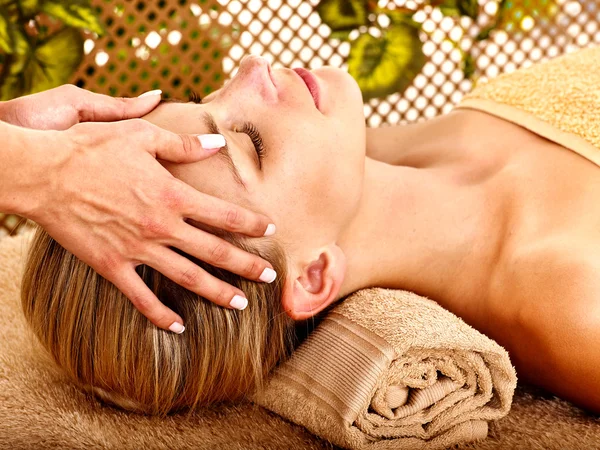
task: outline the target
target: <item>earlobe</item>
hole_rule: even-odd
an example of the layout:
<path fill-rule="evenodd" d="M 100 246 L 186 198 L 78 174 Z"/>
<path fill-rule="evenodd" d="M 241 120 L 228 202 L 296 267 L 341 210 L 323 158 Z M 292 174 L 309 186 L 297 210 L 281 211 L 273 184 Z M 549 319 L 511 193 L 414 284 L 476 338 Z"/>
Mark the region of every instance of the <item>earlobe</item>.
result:
<path fill-rule="evenodd" d="M 287 280 L 282 299 L 284 308 L 289 316 L 295 320 L 303 320 L 313 316 L 329 306 L 337 299 L 344 278 L 346 267 L 346 260 L 343 251 L 334 243 L 325 248 L 321 249 L 317 258 L 295 271 L 291 270 Z"/>

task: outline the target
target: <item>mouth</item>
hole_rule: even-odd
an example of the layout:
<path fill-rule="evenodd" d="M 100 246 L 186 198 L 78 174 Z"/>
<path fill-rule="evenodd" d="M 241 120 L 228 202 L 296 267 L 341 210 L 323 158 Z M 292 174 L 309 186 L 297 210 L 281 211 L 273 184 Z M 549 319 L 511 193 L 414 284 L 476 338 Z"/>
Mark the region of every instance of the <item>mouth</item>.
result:
<path fill-rule="evenodd" d="M 277 86 L 275 83 L 272 72 L 271 65 L 267 63 L 267 67 L 268 75 L 272 84 L 277 88 Z"/>
<path fill-rule="evenodd" d="M 316 77 L 309 71 L 303 68 L 296 68 L 291 69 L 298 74 L 302 79 L 309 91 L 313 99 L 316 108 L 320 111 L 320 91 L 318 83 Z"/>

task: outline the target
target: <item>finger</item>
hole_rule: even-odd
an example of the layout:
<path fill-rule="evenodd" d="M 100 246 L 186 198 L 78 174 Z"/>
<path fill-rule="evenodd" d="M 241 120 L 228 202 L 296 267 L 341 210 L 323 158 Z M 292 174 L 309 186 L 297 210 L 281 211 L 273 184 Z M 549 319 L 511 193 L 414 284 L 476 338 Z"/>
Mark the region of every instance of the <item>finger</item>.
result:
<path fill-rule="evenodd" d="M 154 109 L 160 102 L 162 92 L 160 90 L 150 91 L 137 98 L 117 98 L 82 90 L 82 95 L 78 107 L 81 122 L 99 122 L 116 121 L 142 117 Z"/>
<path fill-rule="evenodd" d="M 133 268 L 125 270 L 119 275 L 110 280 L 133 304 L 137 309 L 155 325 L 160 328 L 180 334 L 185 330 L 182 318 L 164 305 L 158 299 L 138 275 Z"/>
<path fill-rule="evenodd" d="M 150 126 L 140 130 L 143 134 L 142 138 L 148 143 L 147 147 L 152 154 L 156 158 L 175 163 L 190 163 L 202 160 L 214 155 L 218 152 L 220 148 L 226 146 L 226 141 L 223 135 L 219 134 L 204 134 L 200 135 L 176 134 L 150 124 L 147 124 Z"/>
<path fill-rule="evenodd" d="M 232 309 L 243 309 L 247 306 L 248 302 L 245 295 L 242 291 L 219 279 L 211 275 L 188 259 L 167 248 L 161 247 L 155 252 L 153 261 L 146 262 L 146 264 L 158 271 L 176 283 L 187 289 L 220 306 Z"/>
<path fill-rule="evenodd" d="M 256 237 L 269 236 L 274 234 L 276 229 L 274 224 L 265 216 L 221 199 L 206 194 L 198 191 L 184 183 L 180 183 L 183 193 L 182 212 L 184 216 L 197 222 L 228 231 L 241 234 L 252 237 Z"/>
<path fill-rule="evenodd" d="M 201 260 L 214 266 L 222 268 L 248 279 L 270 283 L 274 281 L 276 277 L 276 273 L 268 262 L 257 255 L 249 253 L 234 245 L 214 235 L 198 229 L 186 223 L 179 232 L 179 236 L 171 245 Z"/>

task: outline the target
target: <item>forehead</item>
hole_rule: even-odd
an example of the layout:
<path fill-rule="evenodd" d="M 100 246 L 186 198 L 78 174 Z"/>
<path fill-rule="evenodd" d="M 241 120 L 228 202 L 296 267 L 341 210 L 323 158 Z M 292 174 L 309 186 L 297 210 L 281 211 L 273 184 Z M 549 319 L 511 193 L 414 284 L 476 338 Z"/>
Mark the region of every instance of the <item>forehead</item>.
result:
<path fill-rule="evenodd" d="M 186 103 L 182 102 L 164 102 L 143 118 L 149 121 L 160 127 L 179 134 L 199 134 L 208 133 L 209 131 L 203 118 L 206 112 L 206 105 L 198 104 L 190 102 Z"/>

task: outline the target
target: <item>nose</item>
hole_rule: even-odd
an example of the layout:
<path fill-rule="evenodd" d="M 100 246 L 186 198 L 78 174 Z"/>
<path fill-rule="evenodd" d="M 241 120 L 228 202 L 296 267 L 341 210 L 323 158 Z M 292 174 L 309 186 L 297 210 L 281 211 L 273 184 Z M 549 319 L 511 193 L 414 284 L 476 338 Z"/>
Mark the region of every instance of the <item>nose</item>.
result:
<path fill-rule="evenodd" d="M 238 78 L 240 83 L 243 83 L 244 87 L 259 93 L 267 100 L 273 100 L 277 99 L 277 88 L 273 80 L 269 62 L 263 57 L 255 55 L 246 55 L 241 61 L 236 78 Z"/>

